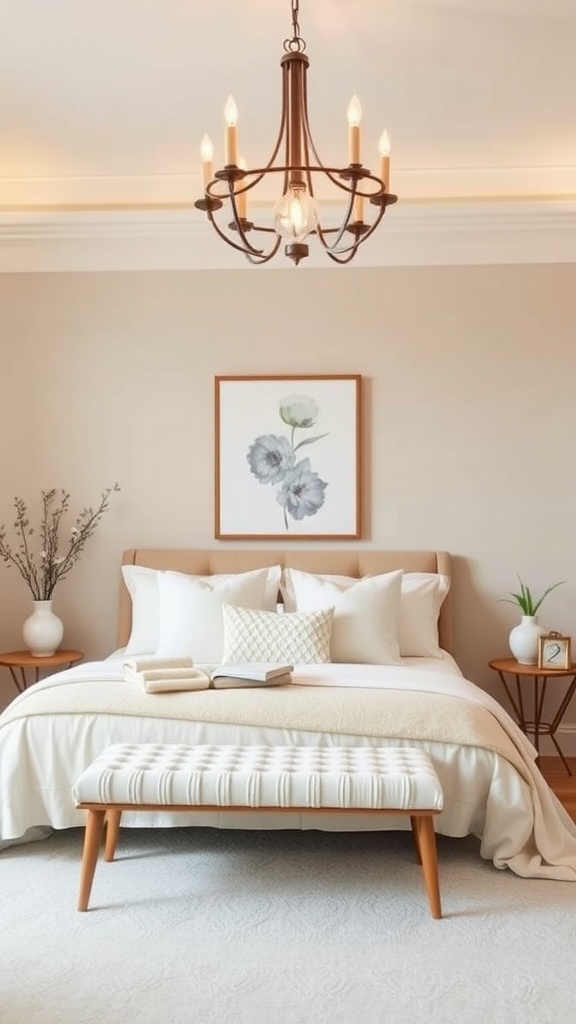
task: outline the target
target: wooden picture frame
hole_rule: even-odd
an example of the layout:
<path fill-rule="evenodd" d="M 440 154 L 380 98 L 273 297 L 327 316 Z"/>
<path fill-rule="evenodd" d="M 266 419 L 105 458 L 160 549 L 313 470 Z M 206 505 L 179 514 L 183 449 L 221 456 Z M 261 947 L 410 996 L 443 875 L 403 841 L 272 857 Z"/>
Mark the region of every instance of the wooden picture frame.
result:
<path fill-rule="evenodd" d="M 360 457 L 361 375 L 271 375 L 267 376 L 216 376 L 215 382 L 215 539 L 246 540 L 343 540 L 360 538 Z"/>
<path fill-rule="evenodd" d="M 550 632 L 539 637 L 538 654 L 538 668 L 550 670 L 556 669 L 563 670 L 569 670 L 571 666 L 571 638 L 556 632 Z"/>

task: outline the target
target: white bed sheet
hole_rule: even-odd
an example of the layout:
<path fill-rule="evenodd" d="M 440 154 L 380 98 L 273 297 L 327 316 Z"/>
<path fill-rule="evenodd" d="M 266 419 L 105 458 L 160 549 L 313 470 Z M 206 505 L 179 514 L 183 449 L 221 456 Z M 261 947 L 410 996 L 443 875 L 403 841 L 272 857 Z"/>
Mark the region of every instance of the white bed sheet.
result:
<path fill-rule="evenodd" d="M 314 730 L 290 730 L 242 724 L 90 714 L 25 714 L 6 722 L 7 712 L 0 716 L 0 837 L 11 842 L 39 827 L 66 828 L 83 824 L 84 816 L 73 804 L 71 786 L 88 763 L 110 743 L 124 741 L 190 743 L 359 745 L 374 744 L 374 737 Z M 438 833 L 458 837 L 473 834 L 480 838 L 480 854 L 500 867 L 509 867 L 518 874 L 576 880 L 576 830 L 534 766 L 534 750 L 503 709 L 475 686 L 473 699 L 494 704 L 523 751 L 526 770 L 521 772 L 505 757 L 488 748 L 425 740 L 417 743 L 431 755 L 444 791 L 444 809 L 435 821 Z M 316 815 L 257 815 L 197 811 L 177 814 L 123 814 L 124 826 L 198 825 L 231 828 L 306 828 L 358 830 L 375 828 L 375 818 L 360 814 L 347 818 L 323 812 Z M 34 707 L 34 693 L 46 693 L 72 681 L 93 689 L 102 679 L 122 683 L 122 650 L 104 661 L 80 665 L 47 678 L 16 698 L 10 707 L 24 712 Z M 443 659 L 404 658 L 402 669 L 414 669 L 417 689 L 423 676 L 436 677 L 441 691 L 465 682 L 454 659 L 447 653 Z M 335 686 L 347 685 L 343 666 L 325 666 L 314 666 L 303 672 L 303 685 L 327 685 L 330 670 L 335 670 Z M 377 666 L 364 666 L 360 686 L 379 685 Z M 406 828 L 406 818 L 383 818 L 378 828 Z M 378 744 L 398 745 L 398 739 L 378 736 Z M 386 686 L 394 686 L 392 670 L 388 669 Z"/>

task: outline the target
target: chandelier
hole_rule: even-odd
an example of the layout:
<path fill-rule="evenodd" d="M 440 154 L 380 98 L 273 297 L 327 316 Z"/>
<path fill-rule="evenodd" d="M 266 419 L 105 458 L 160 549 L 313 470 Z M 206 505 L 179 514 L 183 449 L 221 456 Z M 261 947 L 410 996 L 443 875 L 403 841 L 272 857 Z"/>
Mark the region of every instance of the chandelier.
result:
<path fill-rule="evenodd" d="M 225 107 L 225 166 L 213 172 L 213 145 L 206 134 L 201 142 L 201 152 L 204 195 L 193 205 L 206 213 L 210 223 L 222 240 L 245 255 L 252 264 L 265 264 L 275 256 L 284 240 L 284 254 L 296 264 L 309 255 L 308 236 L 315 236 L 321 248 L 332 261 L 342 264 L 349 263 L 380 223 L 388 206 L 397 201 L 397 196 L 389 193 L 390 142 L 386 131 L 380 138 L 378 175 L 361 164 L 361 104 L 355 95 L 348 105 L 348 165 L 338 168 L 324 166 L 318 155 L 310 127 L 307 105 L 307 73 L 309 62 L 298 22 L 299 0 L 291 0 L 292 36 L 284 41 L 284 54 L 280 61 L 282 72 L 282 105 L 279 131 L 270 159 L 264 167 L 249 169 L 239 156 L 238 139 L 238 112 L 233 97 L 229 97 Z M 273 218 L 267 223 L 255 223 L 249 217 L 249 202 L 253 198 L 253 191 L 269 175 L 280 175 L 282 180 L 282 196 L 275 205 Z M 329 181 L 345 201 L 345 212 L 339 226 L 321 224 L 319 206 L 314 193 L 314 180 Z"/>

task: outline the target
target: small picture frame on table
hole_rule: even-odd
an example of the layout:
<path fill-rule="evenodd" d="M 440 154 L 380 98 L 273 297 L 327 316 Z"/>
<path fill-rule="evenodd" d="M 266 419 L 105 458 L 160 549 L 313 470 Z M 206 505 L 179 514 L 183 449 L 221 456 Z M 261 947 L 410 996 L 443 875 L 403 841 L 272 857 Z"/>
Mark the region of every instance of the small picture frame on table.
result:
<path fill-rule="evenodd" d="M 571 638 L 554 631 L 543 635 L 539 638 L 538 659 L 538 668 L 568 670 L 571 666 Z"/>

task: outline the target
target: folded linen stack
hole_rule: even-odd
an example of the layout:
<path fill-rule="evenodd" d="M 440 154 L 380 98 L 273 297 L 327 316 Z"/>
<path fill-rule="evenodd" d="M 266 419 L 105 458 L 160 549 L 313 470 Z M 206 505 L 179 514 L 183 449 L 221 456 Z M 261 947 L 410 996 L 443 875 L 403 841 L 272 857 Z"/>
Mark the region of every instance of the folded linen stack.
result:
<path fill-rule="evenodd" d="M 123 664 L 123 675 L 129 681 L 139 683 L 149 693 L 171 692 L 178 691 L 207 689 L 210 685 L 210 678 L 206 673 L 195 667 L 191 658 L 139 658 L 127 660 Z"/>

